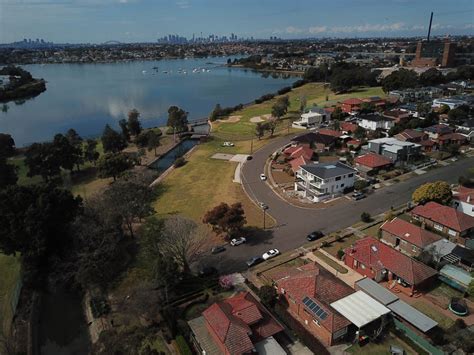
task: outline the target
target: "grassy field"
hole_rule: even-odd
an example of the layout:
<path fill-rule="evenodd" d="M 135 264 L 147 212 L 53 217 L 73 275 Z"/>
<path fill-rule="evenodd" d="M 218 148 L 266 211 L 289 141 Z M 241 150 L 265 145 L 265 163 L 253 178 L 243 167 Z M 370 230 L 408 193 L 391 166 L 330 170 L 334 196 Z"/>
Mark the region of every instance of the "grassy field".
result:
<path fill-rule="evenodd" d="M 1 273 L 0 282 L 0 335 L 5 332 L 9 331 L 13 315 L 11 305 L 14 289 L 20 277 L 20 263 L 17 257 L 0 254 L 0 275 Z"/>
<path fill-rule="evenodd" d="M 416 354 L 416 352 L 407 344 L 395 335 L 391 333 L 384 338 L 382 342 L 376 343 L 371 342 L 361 347 L 357 344 L 353 345 L 345 351 L 353 354 L 368 355 L 383 355 L 385 354 L 390 355 L 390 346 L 392 345 L 396 346 L 405 350 L 405 354 Z"/>
<path fill-rule="evenodd" d="M 440 327 L 446 330 L 450 328 L 454 323 L 454 320 L 445 316 L 434 307 L 428 303 L 422 301 L 418 301 L 411 305 L 434 320 L 438 323 Z"/>
<path fill-rule="evenodd" d="M 290 105 L 287 117 L 299 117 L 300 99 L 305 96 L 308 108 L 315 104 L 323 107 L 331 106 L 345 99 L 355 97 L 386 96 L 380 87 L 363 87 L 346 94 L 336 95 L 327 88 L 325 88 L 323 83 L 309 83 L 293 90 L 285 95 L 288 95 L 290 99 Z M 240 116 L 239 122 L 217 122 L 213 123 L 213 133 L 225 139 L 248 139 L 254 135 L 255 123 L 249 122 L 252 117 L 260 116 L 271 113 L 271 108 L 279 96 L 260 104 L 255 104 L 233 113 L 232 116 Z M 284 130 L 289 124 L 283 121 L 276 130 Z"/>

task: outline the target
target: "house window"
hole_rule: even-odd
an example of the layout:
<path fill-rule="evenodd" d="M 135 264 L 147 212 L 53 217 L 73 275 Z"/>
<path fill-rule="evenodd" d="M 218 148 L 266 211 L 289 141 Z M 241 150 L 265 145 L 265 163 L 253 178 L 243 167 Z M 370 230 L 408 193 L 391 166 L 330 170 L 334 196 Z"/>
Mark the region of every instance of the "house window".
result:
<path fill-rule="evenodd" d="M 341 188 L 343 188 L 345 185 L 346 184 L 341 184 Z"/>
<path fill-rule="evenodd" d="M 437 231 L 441 231 L 443 230 L 443 226 L 440 225 L 435 223 L 434 225 L 434 229 L 439 230 Z"/>
<path fill-rule="evenodd" d="M 347 176 L 350 178 L 354 176 L 354 175 L 355 174 L 351 173 Z"/>
<path fill-rule="evenodd" d="M 312 320 L 314 324 L 316 324 L 319 328 L 320 326 L 320 324 L 318 320 L 312 319 L 314 320 Z"/>
<path fill-rule="evenodd" d="M 334 179 L 337 181 L 341 180 L 341 176 L 339 176 Z"/>
<path fill-rule="evenodd" d="M 448 234 L 452 236 L 456 236 L 456 231 L 449 229 L 448 230 Z"/>

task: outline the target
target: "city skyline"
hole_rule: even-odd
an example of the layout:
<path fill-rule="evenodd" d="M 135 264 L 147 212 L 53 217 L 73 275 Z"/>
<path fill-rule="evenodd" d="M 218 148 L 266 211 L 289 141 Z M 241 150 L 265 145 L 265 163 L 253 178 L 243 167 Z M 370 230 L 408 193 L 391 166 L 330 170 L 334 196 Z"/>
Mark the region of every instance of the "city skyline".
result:
<path fill-rule="evenodd" d="M 269 38 L 273 36 L 285 39 L 336 37 L 381 37 L 422 36 L 426 34 L 430 11 L 434 12 L 432 35 L 472 35 L 474 31 L 474 7 L 472 1 L 460 0 L 454 10 L 449 3 L 441 1 L 419 1 L 393 0 L 382 3 L 372 0 L 362 0 L 349 12 L 344 10 L 352 4 L 345 0 L 338 0 L 328 3 L 320 1 L 297 0 L 289 4 L 264 0 L 253 2 L 248 0 L 223 2 L 215 0 L 156 0 L 0 0 L 0 44 L 19 41 L 25 38 L 44 38 L 50 41 L 62 43 L 100 43 L 112 40 L 123 42 L 154 42 L 159 38 L 173 34 L 189 38 L 214 34 L 228 37 L 233 33 L 239 38 Z M 68 27 L 68 31 L 60 30 Z"/>

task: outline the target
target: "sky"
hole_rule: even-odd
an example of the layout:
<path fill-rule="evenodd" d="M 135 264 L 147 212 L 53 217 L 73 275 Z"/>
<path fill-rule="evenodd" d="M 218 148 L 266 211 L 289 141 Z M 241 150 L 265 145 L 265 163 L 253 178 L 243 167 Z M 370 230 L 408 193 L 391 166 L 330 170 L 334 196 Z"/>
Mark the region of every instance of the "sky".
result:
<path fill-rule="evenodd" d="M 211 34 L 228 35 L 234 33 L 240 37 L 268 38 L 272 36 L 289 38 L 419 36 L 427 33 L 430 11 L 434 12 L 432 35 L 443 35 L 474 34 L 474 0 L 423 0 L 215 0 L 0 0 L 0 43 L 8 43 L 26 38 L 40 38 L 58 43 L 100 43 L 108 41 L 135 42 L 153 41 L 168 34 L 178 34 L 188 37 Z"/>

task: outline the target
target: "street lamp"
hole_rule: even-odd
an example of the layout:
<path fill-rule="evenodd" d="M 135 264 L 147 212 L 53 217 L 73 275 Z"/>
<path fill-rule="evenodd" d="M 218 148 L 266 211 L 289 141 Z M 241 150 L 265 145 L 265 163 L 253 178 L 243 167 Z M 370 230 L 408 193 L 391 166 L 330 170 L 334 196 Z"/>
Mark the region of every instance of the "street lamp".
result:
<path fill-rule="evenodd" d="M 267 211 L 269 207 L 266 205 L 264 205 L 260 208 L 262 208 L 263 214 L 263 228 L 265 231 L 266 227 L 266 209 Z"/>

